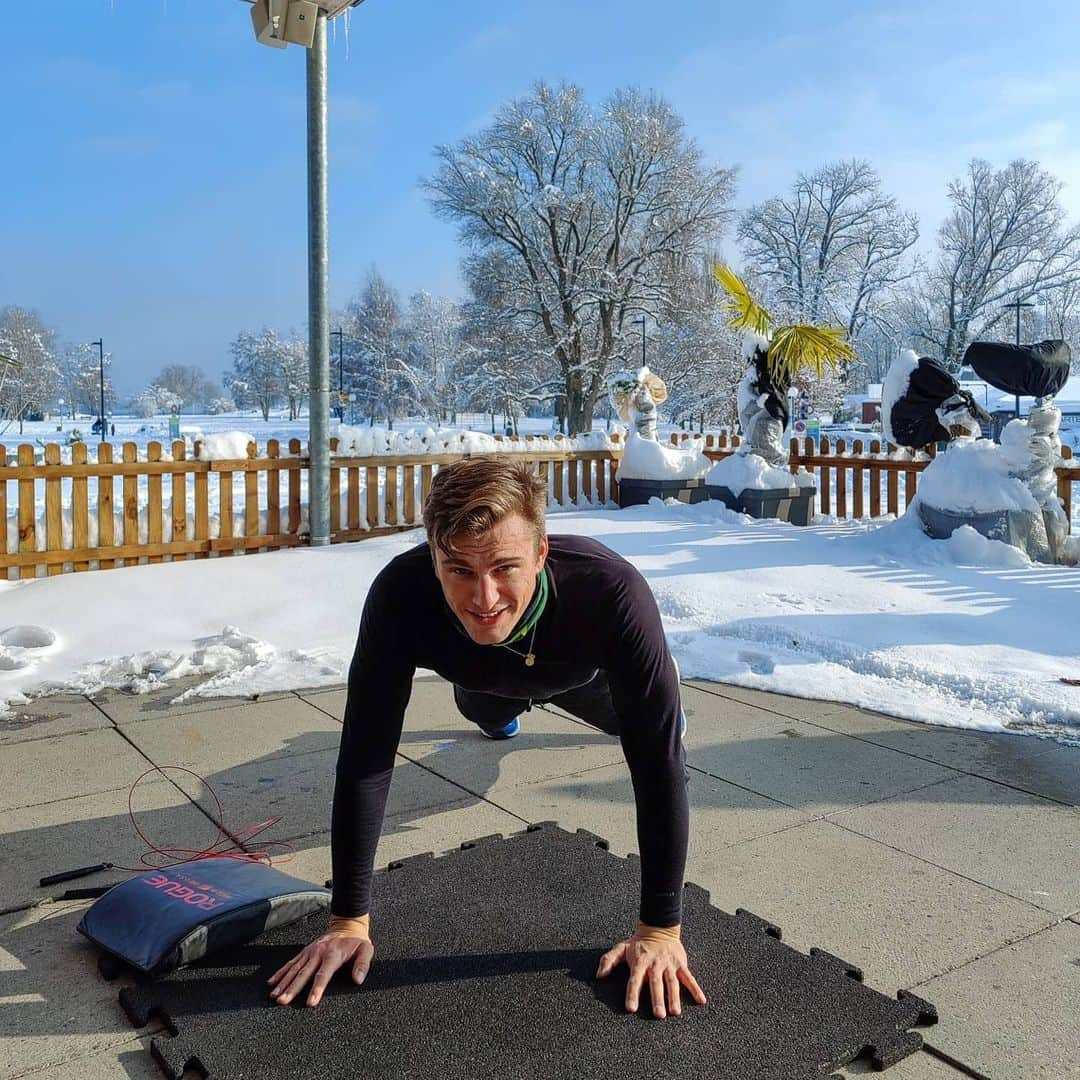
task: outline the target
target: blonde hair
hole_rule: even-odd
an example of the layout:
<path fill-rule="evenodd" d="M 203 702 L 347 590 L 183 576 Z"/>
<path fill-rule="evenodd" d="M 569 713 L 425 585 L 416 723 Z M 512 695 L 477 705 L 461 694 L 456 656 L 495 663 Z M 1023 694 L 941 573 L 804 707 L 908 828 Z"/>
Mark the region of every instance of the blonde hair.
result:
<path fill-rule="evenodd" d="M 538 548 L 545 531 L 545 514 L 547 499 L 547 483 L 532 472 L 530 466 L 507 455 L 469 457 L 441 468 L 435 476 L 423 510 L 423 521 L 433 556 L 436 548 L 448 555 L 453 554 L 455 537 L 478 537 L 512 514 L 519 514 L 534 528 Z"/>

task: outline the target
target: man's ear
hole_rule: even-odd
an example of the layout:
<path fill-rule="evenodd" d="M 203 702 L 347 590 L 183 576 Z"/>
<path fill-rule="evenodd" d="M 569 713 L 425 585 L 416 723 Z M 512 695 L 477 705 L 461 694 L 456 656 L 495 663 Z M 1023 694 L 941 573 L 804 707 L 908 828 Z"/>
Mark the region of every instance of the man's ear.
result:
<path fill-rule="evenodd" d="M 540 538 L 538 550 L 538 559 L 541 567 L 546 560 L 549 551 L 549 543 L 546 531 Z"/>

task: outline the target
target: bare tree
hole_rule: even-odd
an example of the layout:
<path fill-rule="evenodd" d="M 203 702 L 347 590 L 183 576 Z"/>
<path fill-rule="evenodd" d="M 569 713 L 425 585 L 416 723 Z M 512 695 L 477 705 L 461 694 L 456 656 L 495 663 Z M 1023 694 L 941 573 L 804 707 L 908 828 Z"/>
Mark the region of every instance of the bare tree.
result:
<path fill-rule="evenodd" d="M 631 89 L 616 92 L 597 110 L 589 109 L 578 86 L 538 83 L 530 94 L 500 107 L 492 126 L 456 145 L 437 148 L 441 168 L 426 184 L 437 213 L 459 224 L 461 237 L 474 250 L 503 252 L 508 276 L 501 289 L 513 302 L 513 316 L 541 331 L 560 373 L 570 431 L 589 430 L 606 371 L 637 314 L 657 315 L 669 290 L 671 258 L 706 249 L 722 230 L 734 184 L 734 170 L 704 167 L 698 147 L 684 134 L 682 121 L 663 99 Z"/>
<path fill-rule="evenodd" d="M 225 382 L 235 401 L 242 407 L 256 406 L 262 413 L 264 421 L 268 421 L 270 411 L 285 393 L 281 360 L 281 343 L 275 331 L 264 327 L 259 334 L 241 331 L 230 347 L 233 357 L 233 370 L 225 375 Z"/>
<path fill-rule="evenodd" d="M 1065 227 L 1065 213 L 1058 200 L 1062 184 L 1033 161 L 1018 160 L 997 171 L 986 161 L 972 160 L 965 178 L 952 181 L 948 191 L 953 208 L 938 234 L 938 257 L 910 299 L 909 317 L 914 337 L 934 350 L 948 368 L 956 368 L 969 341 L 992 332 L 1006 333 L 1010 316 L 1004 305 L 1011 300 L 1030 301 L 1041 292 L 1061 290 L 1080 281 L 1080 226 Z"/>
<path fill-rule="evenodd" d="M 856 342 L 866 326 L 873 321 L 889 292 L 913 273 L 913 263 L 909 253 L 918 238 L 917 216 L 899 210 L 894 198 L 883 193 L 878 175 L 868 161 L 850 160 L 828 164 L 809 174 L 800 174 L 788 195 L 775 197 L 744 212 L 737 231 L 744 256 L 763 281 L 768 299 L 798 320 L 816 323 L 827 321 L 844 326 L 850 339 Z"/>
<path fill-rule="evenodd" d="M 192 406 L 206 403 L 214 394 L 214 387 L 200 367 L 178 363 L 166 365 L 154 381 L 154 385 L 171 392 L 177 400 L 176 404 L 180 412 L 184 406 Z"/>
<path fill-rule="evenodd" d="M 423 372 L 428 385 L 436 420 L 444 420 L 453 410 L 453 391 L 450 383 L 452 372 L 458 353 L 461 324 L 461 312 L 458 306 L 445 297 L 434 296 L 426 291 L 421 291 L 411 296 L 406 317 L 406 328 L 410 357 L 410 367 L 417 372 Z"/>

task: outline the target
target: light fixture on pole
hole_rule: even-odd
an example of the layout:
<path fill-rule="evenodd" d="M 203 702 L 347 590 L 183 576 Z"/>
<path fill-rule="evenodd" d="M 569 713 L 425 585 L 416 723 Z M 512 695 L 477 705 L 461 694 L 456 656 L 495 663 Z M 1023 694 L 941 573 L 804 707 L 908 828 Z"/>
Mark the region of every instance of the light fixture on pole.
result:
<path fill-rule="evenodd" d="M 252 20 L 258 42 L 277 48 L 285 48 L 290 42 L 306 47 L 307 131 L 309 389 L 309 542 L 312 547 L 330 544 L 330 509 L 329 399 L 330 395 L 329 340 L 329 287 L 327 100 L 327 22 L 363 0 L 246 0 L 252 3 Z"/>
<path fill-rule="evenodd" d="M 1003 306 L 1008 309 L 1015 308 L 1016 312 L 1015 335 L 1015 343 L 1018 347 L 1020 343 L 1020 326 L 1021 308 L 1033 308 L 1035 305 L 1031 302 L 1015 300 Z M 1015 418 L 1020 419 L 1020 396 L 1017 394 L 1015 398 Z"/>
<path fill-rule="evenodd" d="M 99 352 L 100 422 L 100 441 L 105 442 L 108 434 L 106 424 L 104 384 L 103 347 L 103 341 L 100 339 L 90 343 L 92 346 L 97 345 Z"/>

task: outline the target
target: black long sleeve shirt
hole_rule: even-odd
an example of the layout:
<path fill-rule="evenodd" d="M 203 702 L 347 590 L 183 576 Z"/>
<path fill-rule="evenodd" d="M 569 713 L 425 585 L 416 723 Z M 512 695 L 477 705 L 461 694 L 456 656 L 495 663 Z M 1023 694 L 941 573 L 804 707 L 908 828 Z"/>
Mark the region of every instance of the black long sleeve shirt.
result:
<path fill-rule="evenodd" d="M 641 872 L 640 919 L 650 926 L 679 924 L 689 822 L 684 750 L 680 734 L 678 683 L 653 594 L 632 564 L 598 542 L 581 536 L 549 536 L 549 596 L 532 644 L 536 664 L 528 668 L 514 651 L 475 643 L 463 633 L 444 600 L 427 543 L 396 557 L 379 573 L 368 592 L 349 676 L 344 726 L 337 765 L 332 821 L 333 914 L 352 917 L 369 912 L 374 859 L 414 672 L 418 667 L 429 669 L 467 690 L 541 702 L 589 681 L 600 668 L 606 673 L 620 724 L 620 737 L 635 793 Z"/>

